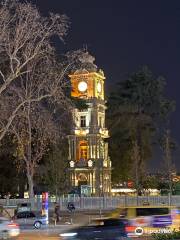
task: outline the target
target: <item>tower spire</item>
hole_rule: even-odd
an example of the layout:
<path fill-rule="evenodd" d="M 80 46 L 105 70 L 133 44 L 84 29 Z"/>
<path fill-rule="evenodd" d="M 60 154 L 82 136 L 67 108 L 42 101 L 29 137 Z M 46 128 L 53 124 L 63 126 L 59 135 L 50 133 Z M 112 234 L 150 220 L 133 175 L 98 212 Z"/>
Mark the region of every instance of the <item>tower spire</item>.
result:
<path fill-rule="evenodd" d="M 88 52 L 88 45 L 87 44 L 83 44 L 83 50 L 84 52 Z"/>

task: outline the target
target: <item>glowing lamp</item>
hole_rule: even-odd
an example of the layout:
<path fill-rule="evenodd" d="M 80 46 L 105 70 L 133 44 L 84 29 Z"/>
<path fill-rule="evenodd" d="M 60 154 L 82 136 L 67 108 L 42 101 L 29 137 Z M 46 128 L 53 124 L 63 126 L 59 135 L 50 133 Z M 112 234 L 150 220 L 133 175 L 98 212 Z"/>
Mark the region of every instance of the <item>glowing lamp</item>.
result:
<path fill-rule="evenodd" d="M 88 167 L 92 167 L 93 166 L 93 162 L 94 161 L 90 160 L 88 162 Z"/>
<path fill-rule="evenodd" d="M 74 161 L 70 161 L 70 167 L 72 167 L 73 168 L 75 164 Z"/>

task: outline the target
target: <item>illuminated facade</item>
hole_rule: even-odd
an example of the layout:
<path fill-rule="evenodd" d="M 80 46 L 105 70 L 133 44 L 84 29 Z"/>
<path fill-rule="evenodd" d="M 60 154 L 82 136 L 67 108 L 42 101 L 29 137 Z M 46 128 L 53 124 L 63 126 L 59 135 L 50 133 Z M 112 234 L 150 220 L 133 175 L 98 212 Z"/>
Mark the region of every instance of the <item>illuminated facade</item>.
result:
<path fill-rule="evenodd" d="M 104 97 L 104 85 L 105 77 L 103 72 L 97 69 L 96 65 L 94 65 L 94 58 L 85 52 L 81 60 L 82 66 L 81 68 L 75 71 L 69 76 L 71 81 L 72 89 L 71 95 L 77 98 L 81 98 L 85 100 L 87 105 L 87 109 L 73 109 L 74 128 L 68 137 L 69 145 L 69 160 L 70 180 L 72 188 L 84 185 L 91 186 L 91 191 L 92 195 L 96 196 L 109 195 L 111 191 L 111 162 L 108 155 L 108 143 L 104 140 L 109 138 L 108 131 L 105 127 L 105 111 L 106 109 Z"/>

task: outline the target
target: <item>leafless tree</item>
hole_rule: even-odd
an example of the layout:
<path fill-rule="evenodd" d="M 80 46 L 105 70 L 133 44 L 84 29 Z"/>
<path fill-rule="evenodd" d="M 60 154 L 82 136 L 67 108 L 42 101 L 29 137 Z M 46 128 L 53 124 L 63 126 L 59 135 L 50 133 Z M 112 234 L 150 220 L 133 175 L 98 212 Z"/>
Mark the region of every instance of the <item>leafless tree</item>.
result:
<path fill-rule="evenodd" d="M 64 135 L 62 122 L 67 120 L 68 113 L 70 116 L 71 105 L 71 101 L 66 97 L 65 92 L 66 88 L 69 86 L 65 79 L 59 76 L 59 71 L 64 68 L 50 58 L 48 60 L 44 61 L 40 64 L 35 66 L 30 65 L 31 71 L 24 76 L 20 77 L 19 81 L 12 83 L 10 87 L 7 95 L 4 95 L 4 102 L 5 110 L 10 109 L 14 109 L 18 102 L 19 106 L 22 102 L 21 108 L 16 112 L 16 116 L 7 131 L 13 134 L 18 146 L 17 151 L 17 157 L 20 163 L 25 169 L 28 181 L 29 189 L 29 196 L 33 198 L 33 185 L 34 187 L 33 179 L 39 162 L 48 149 L 48 145 L 55 143 L 56 139 L 60 138 Z M 4 115 L 6 115 L 6 111 Z"/>
<path fill-rule="evenodd" d="M 32 110 L 31 106 L 27 106 L 19 117 L 22 119 L 16 119 L 18 120 L 15 125 L 11 126 L 11 130 L 14 135 L 14 138 L 17 143 L 17 158 L 21 168 L 26 170 L 26 174 L 28 182 L 29 188 L 29 194 L 32 198 L 34 193 L 33 190 L 34 185 L 33 178 L 35 173 L 39 162 L 43 156 L 48 150 L 48 143 L 54 141 L 55 130 L 53 122 L 50 115 L 46 112 L 39 109 L 39 115 L 35 110 L 32 114 L 31 110 Z"/>
<path fill-rule="evenodd" d="M 34 5 L 27 3 L 21 3 L 16 0 L 4 0 L 0 7 L 0 56 L 1 54 L 0 64 L 0 140 L 4 137 L 7 132 L 13 133 L 15 140 L 18 144 L 17 155 L 20 162 L 25 168 L 29 186 L 29 195 L 33 198 L 33 178 L 37 168 L 38 163 L 47 149 L 49 143 L 54 141 L 57 137 L 61 137 L 62 133 L 62 129 L 61 122 L 54 118 L 54 114 L 59 108 L 59 118 L 65 118 L 66 113 L 70 112 L 71 108 L 71 102 L 66 95 L 66 91 L 69 87 L 69 83 L 64 76 L 72 63 L 65 64 L 56 57 L 55 50 L 51 43 L 52 37 L 56 35 L 62 40 L 67 32 L 68 26 L 67 17 L 63 15 L 54 15 L 52 14 L 48 17 L 42 17 Z M 57 128 L 57 121 L 60 126 Z"/>
<path fill-rule="evenodd" d="M 37 102 L 49 97 L 54 97 L 58 91 L 62 91 L 59 88 L 65 69 L 61 67 L 58 74 L 54 78 L 54 74 L 51 68 L 53 65 L 55 50 L 51 42 L 52 36 L 58 36 L 62 41 L 68 30 L 68 18 L 64 15 L 52 14 L 48 17 L 42 17 L 35 6 L 34 6 L 29 3 L 21 3 L 17 0 L 4 0 L 0 5 L 0 85 L 0 106 L 1 110 L 0 117 L 0 140 L 2 139 L 10 127 L 18 112 L 23 106 L 32 102 Z M 31 75 L 35 76 L 32 72 L 35 72 L 38 87 L 36 93 L 29 95 L 22 99 L 18 98 L 18 92 L 17 94 L 17 98 L 15 101 L 11 96 L 11 92 L 14 87 L 13 84 L 21 86 L 21 79 L 29 79 L 30 74 Z M 8 109 L 6 101 L 14 101 L 12 107 L 11 105 Z"/>

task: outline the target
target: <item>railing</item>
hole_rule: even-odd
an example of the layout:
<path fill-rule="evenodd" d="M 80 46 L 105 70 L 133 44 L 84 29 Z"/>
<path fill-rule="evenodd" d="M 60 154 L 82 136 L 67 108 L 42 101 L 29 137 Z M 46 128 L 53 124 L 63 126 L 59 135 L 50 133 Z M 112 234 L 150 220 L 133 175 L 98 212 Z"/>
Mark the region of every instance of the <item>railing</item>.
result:
<path fill-rule="evenodd" d="M 167 195 L 169 196 L 145 196 L 131 196 L 109 197 L 72 197 L 70 198 L 60 197 L 56 202 L 58 202 L 61 210 L 66 210 L 67 208 L 68 202 L 73 202 L 77 210 L 85 210 L 114 209 L 118 207 L 121 207 L 147 205 L 145 204 L 152 205 L 160 206 L 167 205 L 172 205 L 179 206 L 180 208 L 180 196 L 173 196 Z M 31 203 L 32 208 L 37 210 L 42 208 L 41 207 L 41 201 L 43 201 L 39 198 L 36 198 L 32 199 L 0 199 L 0 205 L 16 207 L 19 203 Z M 54 198 L 49 198 L 49 209 L 53 209 L 55 205 L 55 200 Z"/>

